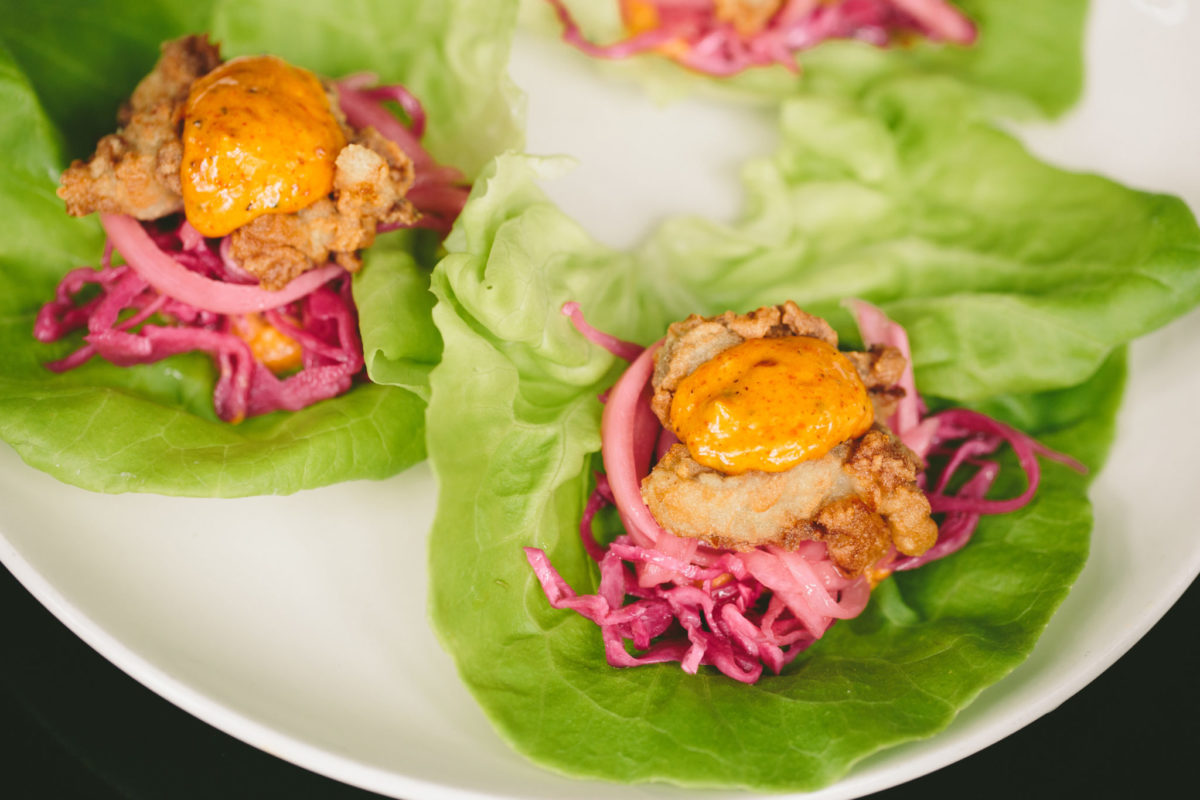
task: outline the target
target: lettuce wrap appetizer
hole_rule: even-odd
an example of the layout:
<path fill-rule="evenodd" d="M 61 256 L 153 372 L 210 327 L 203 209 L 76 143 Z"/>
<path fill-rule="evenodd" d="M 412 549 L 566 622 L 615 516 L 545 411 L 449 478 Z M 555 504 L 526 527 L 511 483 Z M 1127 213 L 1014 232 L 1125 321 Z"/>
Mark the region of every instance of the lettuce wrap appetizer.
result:
<path fill-rule="evenodd" d="M 979 89 L 977 100 L 1008 116 L 1025 117 L 1060 114 L 1077 99 L 1082 79 L 1082 42 L 1087 0 L 1068 0 L 1051 4 L 1030 0 L 902 0 L 849 0 L 817 3 L 795 0 L 524 0 L 523 16 L 529 25 L 603 61 L 614 74 L 645 83 L 658 97 L 671 98 L 699 90 L 774 102 L 806 87 L 856 93 L 901 71 L 954 77 Z"/>
<path fill-rule="evenodd" d="M 352 478 L 389 476 L 423 458 L 427 371 L 438 358 L 441 343 L 429 317 L 428 268 L 465 197 L 470 177 L 490 155 L 520 143 L 512 94 L 503 72 L 516 11 L 510 6 L 460 1 L 415 16 L 388 4 L 358 6 L 349 19 L 318 4 L 160 4 L 130 28 L 118 8 L 24 10 L 4 36 L 5 86 L 19 112 L 6 117 L 7 133 L 19 155 L 4 166 L 9 232 L 4 258 L 6 363 L 0 377 L 0 434 L 32 465 L 86 489 L 213 496 L 284 493 Z M 286 36 L 275 22 L 284 13 L 308 35 Z M 56 175 L 71 157 L 88 158 L 69 167 L 55 199 Z M 237 134 L 258 147 L 252 161 L 243 158 Z M 206 30 L 212 39 L 176 36 Z"/>
<path fill-rule="evenodd" d="M 976 39 L 976 27 L 954 5 L 943 0 L 838 0 L 822 3 L 811 0 L 620 0 L 619 7 L 628 38 L 605 45 L 586 40 L 564 0 L 549 0 L 562 24 L 564 41 L 597 58 L 624 58 L 647 52 L 659 53 L 694 71 L 717 76 L 735 75 L 749 68 L 778 64 L 791 71 L 797 71 L 796 54 L 831 39 L 854 39 L 884 48 L 905 37 L 923 36 L 931 40 L 969 45 Z"/>
<path fill-rule="evenodd" d="M 632 363 L 605 396 L 601 429 L 603 469 L 579 525 L 582 545 L 600 571 L 596 594 L 577 594 L 536 546 L 524 551 L 552 607 L 575 611 L 601 628 L 607 663 L 618 668 L 677 661 L 688 674 L 708 664 L 734 680 L 755 684 L 767 668 L 775 674 L 823 637 L 836 621 L 855 618 L 865 609 L 872 589 L 895 572 L 913 570 L 958 551 L 969 542 L 983 515 L 1017 511 L 1034 499 L 1040 480 L 1039 454 L 1087 471 L 1072 459 L 981 413 L 953 407 L 932 416 L 916 390 L 906 332 L 867 302 L 850 303 L 866 350 L 841 350 L 835 330 L 791 301 L 742 314 L 694 315 L 670 325 L 664 337 L 644 350 L 589 327 L 574 302 L 563 307 L 584 336 Z M 1003 445 L 1012 446 L 1028 484 L 1019 495 L 1001 500 L 984 497 L 1001 472 L 992 455 Z M 608 504 L 613 504 L 626 532 L 603 547 L 592 537 L 591 520 Z"/>
<path fill-rule="evenodd" d="M 1085 492 L 1108 452 L 1124 377 L 1124 344 L 1200 303 L 1200 230 L 1183 202 L 1044 165 L 993 125 L 971 84 L 900 70 L 848 95 L 826 82 L 781 104 L 779 152 L 746 165 L 747 213 L 734 225 L 689 218 L 670 220 L 639 248 L 626 254 L 599 245 L 543 197 L 534 182 L 560 168 L 557 162 L 501 156 L 479 181 L 432 279 L 445 355 L 430 377 L 429 452 L 442 491 L 429 549 L 433 621 L 463 679 L 505 740 L 542 766 L 577 777 L 785 791 L 811 790 L 831 783 L 871 752 L 938 732 L 984 689 L 1023 661 L 1085 562 L 1093 514 Z M 595 595 L 603 578 L 580 538 L 580 523 L 601 474 L 601 399 L 625 368 L 618 358 L 579 334 L 560 310 L 574 300 L 592 327 L 641 347 L 655 342 L 675 319 L 773 305 L 788 297 L 827 321 L 851 350 L 862 345 L 844 299 L 865 298 L 908 331 L 916 388 L 935 414 L 953 406 L 987 414 L 1082 462 L 1088 474 L 1050 465 L 1028 506 L 981 519 L 969 544 L 951 555 L 881 581 L 860 616 L 840 622 L 790 663 L 749 687 L 708 665 L 689 675 L 670 663 L 619 669 L 608 666 L 602 630 L 577 614 L 552 608 L 526 557 L 526 547 L 541 550 L 575 592 Z M 1028 488 L 1015 457 L 1007 452 L 987 499 L 1017 498 Z M 601 510 L 590 523 L 602 548 L 628 532 L 611 510 Z"/>

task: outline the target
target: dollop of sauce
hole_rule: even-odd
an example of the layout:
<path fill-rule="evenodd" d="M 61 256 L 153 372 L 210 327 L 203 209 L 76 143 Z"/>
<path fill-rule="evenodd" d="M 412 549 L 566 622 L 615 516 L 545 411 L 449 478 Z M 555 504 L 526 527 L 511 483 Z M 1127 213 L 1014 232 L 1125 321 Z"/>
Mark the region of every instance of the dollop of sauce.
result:
<path fill-rule="evenodd" d="M 659 17 L 657 7 L 649 0 L 621 0 L 620 7 L 626 29 L 630 35 L 639 35 L 657 28 L 659 24 Z"/>
<path fill-rule="evenodd" d="M 303 352 L 299 343 L 269 322 L 259 312 L 233 317 L 232 332 L 248 344 L 255 359 L 277 375 L 301 369 Z M 296 320 L 288 321 L 298 324 Z"/>
<path fill-rule="evenodd" d="M 874 412 L 867 389 L 851 363 L 833 345 L 811 337 L 751 339 L 719 353 L 680 382 L 669 409 L 669 425 L 698 463 L 731 475 L 753 470 L 782 472 L 803 461 L 818 458 L 843 441 L 865 434 L 873 422 Z"/>
<path fill-rule="evenodd" d="M 326 93 L 315 75 L 272 56 L 234 58 L 193 83 L 185 109 L 181 175 L 185 214 L 190 224 L 207 237 L 220 237 L 264 214 L 296 212 L 330 193 L 333 187 L 335 159 L 347 141 L 333 114 Z"/>

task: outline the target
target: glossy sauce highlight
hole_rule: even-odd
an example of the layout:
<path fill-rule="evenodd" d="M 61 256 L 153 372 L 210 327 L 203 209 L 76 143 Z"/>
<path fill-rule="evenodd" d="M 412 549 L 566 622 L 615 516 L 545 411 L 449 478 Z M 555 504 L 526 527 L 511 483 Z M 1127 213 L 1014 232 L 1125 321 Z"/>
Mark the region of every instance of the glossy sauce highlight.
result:
<path fill-rule="evenodd" d="M 193 83 L 186 106 L 183 134 L 182 190 L 187 220 L 204 236 L 220 237 L 264 214 L 297 212 L 330 193 L 333 186 L 335 158 L 346 144 L 345 136 L 333 114 L 325 90 L 313 74 L 271 56 L 234 58 Z"/>
<path fill-rule="evenodd" d="M 834 347 L 812 337 L 752 339 L 721 352 L 680 382 L 669 411 L 670 426 L 698 463 L 731 475 L 753 470 L 782 472 L 805 460 L 819 458 L 842 441 L 862 435 L 870 428 L 875 414 L 867 390 L 852 364 Z"/>

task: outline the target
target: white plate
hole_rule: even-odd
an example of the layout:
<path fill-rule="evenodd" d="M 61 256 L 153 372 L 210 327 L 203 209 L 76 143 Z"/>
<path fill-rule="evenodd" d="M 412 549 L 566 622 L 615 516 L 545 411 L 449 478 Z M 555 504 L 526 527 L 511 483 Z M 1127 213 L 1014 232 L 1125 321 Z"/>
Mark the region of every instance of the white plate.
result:
<path fill-rule="evenodd" d="M 424 464 L 386 482 L 345 484 L 289 497 L 229 501 L 97 495 L 67 487 L 25 466 L 6 445 L 0 448 L 0 560 L 73 631 L 131 675 L 184 709 L 251 744 L 323 774 L 382 793 L 410 798 L 682 797 L 685 793 L 666 786 L 631 787 L 565 780 L 528 764 L 501 743 L 461 684 L 425 621 L 425 541 L 436 489 Z M 975 752 L 1056 707 L 1112 663 L 1162 615 L 1200 570 L 1200 545 L 1189 508 L 1200 468 L 1184 455 L 1200 449 L 1191 398 L 1200 396 L 1200 314 L 1194 314 L 1135 345 L 1131 384 L 1111 462 L 1093 488 L 1098 518 L 1090 560 L 1072 593 L 1024 666 L 979 697 L 943 734 L 869 758 L 836 786 L 806 797 L 848 798 L 895 785 Z M 574 153 L 582 167 L 550 190 L 560 203 L 608 243 L 629 244 L 665 214 L 691 210 L 729 219 L 737 212 L 736 167 L 746 156 L 770 151 L 773 138 L 765 116 L 693 101 L 658 109 L 635 87 L 598 80 L 591 67 L 556 44 L 520 38 L 513 73 L 530 94 L 530 150 Z M 1103 172 L 1135 186 L 1178 193 L 1200 209 L 1200 159 L 1190 157 L 1200 139 L 1200 110 L 1192 85 L 1200 70 L 1200 13 L 1183 2 L 1099 2 L 1089 26 L 1088 86 L 1083 103 L 1063 124 L 1022 131 L 1035 150 L 1054 163 Z M 712 792 L 711 797 L 745 797 L 738 792 Z"/>

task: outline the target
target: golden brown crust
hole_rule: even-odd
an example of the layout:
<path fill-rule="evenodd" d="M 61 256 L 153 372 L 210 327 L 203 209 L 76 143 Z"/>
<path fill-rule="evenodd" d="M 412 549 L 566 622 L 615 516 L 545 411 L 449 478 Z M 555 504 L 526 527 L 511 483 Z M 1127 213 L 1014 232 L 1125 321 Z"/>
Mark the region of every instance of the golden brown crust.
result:
<path fill-rule="evenodd" d="M 887 526 L 882 518 L 859 497 L 849 495 L 836 499 L 823 506 L 814 519 L 815 525 L 823 532 L 816 537 L 825 542 L 831 559 L 849 574 L 858 574 L 875 563 L 887 553 L 891 540 Z"/>
<path fill-rule="evenodd" d="M 894 387 L 902 377 L 906 364 L 906 360 L 901 352 L 895 347 L 876 344 L 867 351 L 845 351 L 844 354 L 855 367 L 861 378 L 868 387 Z"/>
<path fill-rule="evenodd" d="M 182 198 L 163 176 L 170 173 L 172 151 L 160 160 L 160 150 L 170 141 L 171 131 L 167 124 L 171 109 L 163 107 L 157 110 L 140 114 L 120 133 L 107 135 L 99 141 L 95 154 L 86 162 L 75 160 L 63 174 L 57 193 L 65 202 L 67 212 L 75 217 L 95 213 L 122 213 L 146 220 L 159 218 L 182 210 Z"/>
<path fill-rule="evenodd" d="M 887 523 L 897 550 L 906 555 L 918 555 L 933 545 L 937 537 L 937 527 L 930 517 L 931 510 L 928 500 L 915 481 L 921 465 L 918 457 L 882 426 L 878 425 L 855 443 L 853 452 L 847 460 L 844 468 L 853 479 L 858 495 L 869 499 L 870 505 Z"/>
<path fill-rule="evenodd" d="M 154 69 L 138 84 L 128 102 L 122 106 L 118 114 L 118 120 L 121 125 L 127 125 L 134 114 L 166 104 L 176 110 L 176 122 L 182 119 L 182 106 L 186 102 L 192 83 L 214 69 L 222 63 L 218 46 L 208 41 L 207 34 L 186 36 L 166 42 L 161 47 L 161 56 Z"/>
<path fill-rule="evenodd" d="M 403 196 L 413 181 L 413 162 L 393 143 L 381 137 L 363 139 L 384 152 L 353 142 L 342 150 L 336 161 L 333 200 L 324 198 L 297 213 L 263 215 L 231 233 L 230 255 L 243 269 L 259 278 L 264 288 L 277 289 L 314 265 L 324 264 L 332 257 L 342 266 L 352 271 L 357 270 L 361 263 L 355 252 L 372 244 L 379 223 L 411 223 L 417 219 L 417 212 Z"/>
<path fill-rule="evenodd" d="M 403 197 L 412 186 L 415 178 L 415 169 L 412 161 L 395 142 L 385 137 L 373 127 L 369 127 L 353 133 L 349 140 L 372 151 L 382 157 L 388 166 L 390 180 L 397 197 Z"/>
<path fill-rule="evenodd" d="M 897 348 L 881 345 L 873 345 L 868 352 L 856 351 L 848 351 L 843 353 L 853 365 L 869 391 L 877 420 L 886 420 L 894 414 L 898 403 L 904 397 L 905 391 L 897 385 L 906 366 L 906 360 L 903 355 Z"/>
<path fill-rule="evenodd" d="M 103 136 L 89 161 L 74 160 L 62 176 L 57 195 L 64 200 L 69 215 L 82 216 L 95 212 L 127 214 L 143 220 L 156 219 L 183 210 L 179 173 L 182 157 L 180 130 L 183 108 L 191 83 L 221 63 L 217 47 L 209 43 L 206 36 L 189 36 L 163 44 L 161 56 L 153 71 L 142 80 L 118 115 L 121 126 L 116 133 Z"/>

